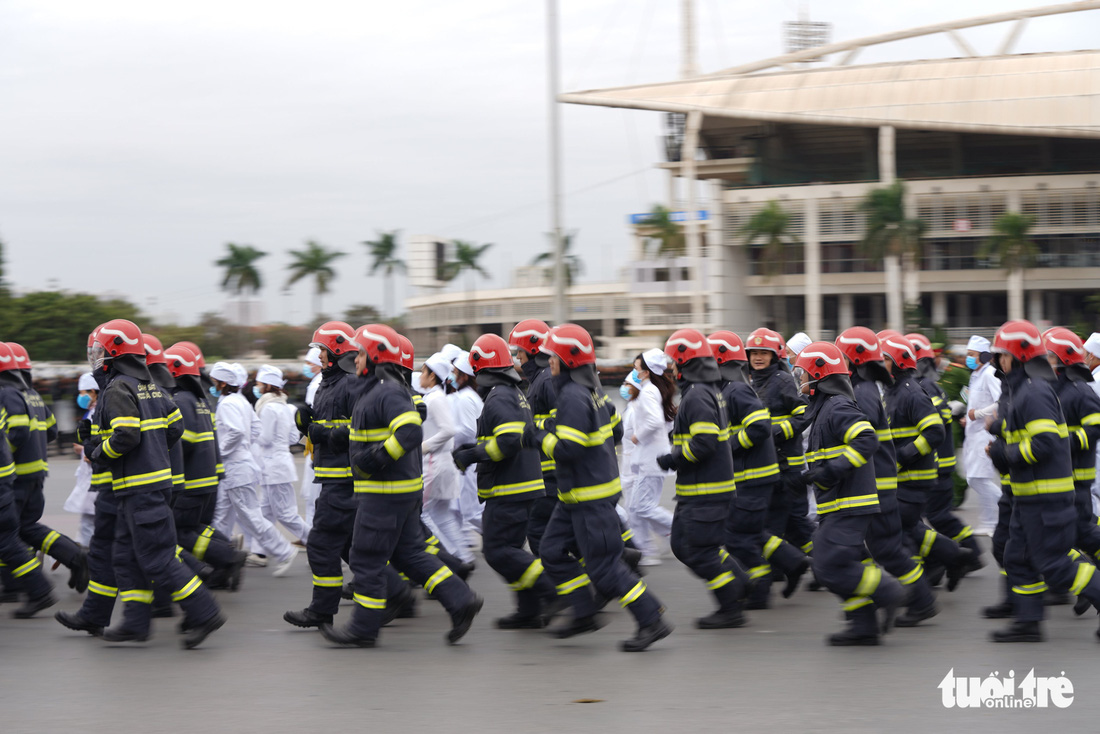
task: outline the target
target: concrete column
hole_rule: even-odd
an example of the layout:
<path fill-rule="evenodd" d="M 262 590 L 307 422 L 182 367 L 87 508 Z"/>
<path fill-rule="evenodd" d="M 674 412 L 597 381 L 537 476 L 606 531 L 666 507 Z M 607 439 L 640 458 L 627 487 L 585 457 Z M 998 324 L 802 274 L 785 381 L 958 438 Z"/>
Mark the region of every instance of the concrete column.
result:
<path fill-rule="evenodd" d="M 1039 326 L 1044 319 L 1044 313 L 1043 292 L 1038 290 L 1030 290 L 1028 293 L 1028 320 Z"/>
<path fill-rule="evenodd" d="M 838 331 L 842 331 L 850 327 L 855 325 L 854 295 L 850 293 L 843 293 L 838 295 Z"/>
<path fill-rule="evenodd" d="M 604 345 L 610 345 L 615 336 L 615 323 L 614 302 L 615 300 L 613 296 L 606 296 L 603 300 L 602 308 L 604 313 L 602 321 L 602 326 L 604 341 Z"/>
<path fill-rule="evenodd" d="M 932 304 L 931 323 L 935 325 L 948 325 L 948 317 L 947 294 L 944 292 L 936 292 L 932 294 Z"/>
<path fill-rule="evenodd" d="M 887 256 L 884 260 L 884 288 L 886 304 L 886 321 L 889 328 L 904 332 L 904 312 L 903 287 L 912 284 L 902 283 L 901 266 L 897 257 Z M 892 126 L 881 126 L 879 130 L 878 143 L 879 172 L 881 185 L 887 186 L 896 181 L 895 130 Z"/>
<path fill-rule="evenodd" d="M 704 264 L 702 257 L 702 224 L 697 217 L 698 206 L 696 152 L 698 148 L 699 132 L 702 122 L 702 112 L 694 111 L 688 114 L 685 137 L 682 148 L 681 157 L 687 191 L 687 217 L 685 224 L 688 260 L 691 264 L 692 287 L 689 295 L 690 299 L 691 325 L 702 329 L 705 316 L 704 293 L 702 287 L 702 271 Z"/>
<path fill-rule="evenodd" d="M 896 178 L 895 131 L 894 126 L 880 126 L 879 131 L 879 170 L 880 180 L 883 185 L 892 184 Z"/>
<path fill-rule="evenodd" d="M 804 202 L 806 227 L 804 237 L 805 275 L 805 322 L 807 335 L 815 341 L 819 338 L 822 328 L 821 257 L 819 237 L 818 200 L 811 194 Z"/>
<path fill-rule="evenodd" d="M 968 327 L 972 325 L 970 307 L 970 301 L 969 294 L 965 293 L 960 293 L 956 295 L 957 311 L 954 317 L 954 322 L 953 326 Z"/>

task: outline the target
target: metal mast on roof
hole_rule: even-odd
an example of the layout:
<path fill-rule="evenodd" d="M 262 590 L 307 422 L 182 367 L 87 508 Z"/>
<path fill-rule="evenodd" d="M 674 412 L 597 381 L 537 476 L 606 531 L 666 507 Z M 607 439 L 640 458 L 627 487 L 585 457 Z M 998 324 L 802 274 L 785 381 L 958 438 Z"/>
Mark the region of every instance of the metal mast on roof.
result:
<path fill-rule="evenodd" d="M 557 99 L 559 93 L 558 44 L 558 23 L 557 0 L 547 0 L 547 35 L 549 98 L 550 158 L 550 172 L 552 231 L 554 250 L 554 278 L 553 318 L 555 325 L 568 321 L 562 219 L 560 113 L 560 104 Z"/>

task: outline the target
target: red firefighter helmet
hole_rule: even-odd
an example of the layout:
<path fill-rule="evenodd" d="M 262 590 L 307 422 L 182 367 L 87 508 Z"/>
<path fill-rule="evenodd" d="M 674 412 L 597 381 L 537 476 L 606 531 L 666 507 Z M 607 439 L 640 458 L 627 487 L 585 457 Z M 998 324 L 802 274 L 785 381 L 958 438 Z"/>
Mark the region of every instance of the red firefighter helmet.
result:
<path fill-rule="evenodd" d="M 883 360 L 882 351 L 878 336 L 867 327 L 855 326 L 845 330 L 837 338 L 835 344 L 854 366 L 862 365 L 871 362 L 878 362 Z"/>
<path fill-rule="evenodd" d="M 1008 321 L 997 331 L 991 348 L 992 352 L 1009 354 L 1016 359 L 1025 363 L 1037 357 L 1044 356 L 1047 350 L 1037 327 L 1031 322 L 1024 320 Z"/>
<path fill-rule="evenodd" d="M 470 348 L 469 359 L 475 375 L 486 369 L 503 368 L 510 368 L 514 366 L 508 344 L 503 338 L 495 334 L 482 334 Z"/>
<path fill-rule="evenodd" d="M 331 321 L 323 324 L 315 331 L 309 346 L 324 349 L 337 358 L 351 352 L 357 351 L 358 347 L 355 342 L 355 330 L 347 323 L 340 321 Z"/>
<path fill-rule="evenodd" d="M 827 342 L 813 342 L 804 348 L 796 358 L 794 367 L 805 371 L 810 377 L 811 381 L 815 382 L 831 375 L 842 375 L 847 376 L 849 372 L 841 350 L 834 344 Z"/>
<path fill-rule="evenodd" d="M 183 375 L 199 376 L 199 359 L 191 349 L 185 346 L 186 342 L 180 342 L 164 350 L 165 363 L 173 377 L 178 378 Z"/>
<path fill-rule="evenodd" d="M 916 369 L 916 358 L 912 344 L 896 330 L 883 330 L 878 333 L 882 353 L 887 356 L 901 369 Z"/>
<path fill-rule="evenodd" d="M 182 341 L 177 343 L 178 346 L 182 346 L 190 350 L 196 359 L 196 364 L 199 369 L 205 368 L 205 359 L 202 351 L 195 343 L 188 341 Z"/>
<path fill-rule="evenodd" d="M 20 369 L 15 356 L 10 346 L 6 343 L 0 342 L 0 372 Z"/>
<path fill-rule="evenodd" d="M 537 319 L 528 319 L 518 323 L 511 331 L 508 338 L 508 344 L 533 356 L 538 353 L 549 336 L 550 328 L 545 322 Z"/>
<path fill-rule="evenodd" d="M 714 351 L 706 336 L 696 329 L 681 329 L 674 332 L 668 339 L 664 348 L 665 354 L 678 366 L 682 366 L 694 359 L 705 357 L 715 357 Z"/>
<path fill-rule="evenodd" d="M 910 333 L 903 336 L 912 344 L 915 358 L 918 360 L 925 358 L 935 358 L 935 353 L 932 348 L 930 340 L 924 335 L 920 333 Z"/>
<path fill-rule="evenodd" d="M 112 359 L 126 355 L 145 357 L 144 339 L 141 331 L 133 322 L 123 319 L 115 319 L 102 324 L 96 332 L 92 349 L 97 366 L 104 359 Z"/>
<path fill-rule="evenodd" d="M 14 354 L 17 365 L 17 369 L 24 370 L 30 370 L 32 366 L 29 354 L 25 348 L 21 344 L 14 342 L 7 342 L 7 345 Z"/>
<path fill-rule="evenodd" d="M 574 324 L 562 324 L 551 329 L 545 344 L 541 347 L 541 351 L 558 357 L 566 368 L 571 369 L 585 365 L 595 364 L 596 358 L 594 343 L 589 333 L 581 326 Z"/>
<path fill-rule="evenodd" d="M 777 331 L 762 327 L 753 331 L 745 342 L 744 346 L 747 351 L 764 350 L 773 352 L 777 358 L 784 358 L 786 353 L 786 346 L 783 338 Z"/>
<path fill-rule="evenodd" d="M 401 352 L 401 366 L 410 371 L 414 369 L 414 349 L 411 340 L 401 334 L 398 334 Z"/>
<path fill-rule="evenodd" d="M 719 365 L 733 361 L 742 363 L 747 361 L 746 353 L 741 338 L 736 334 L 730 331 L 717 331 L 708 336 L 707 340 Z"/>
<path fill-rule="evenodd" d="M 166 364 L 163 346 L 158 338 L 148 333 L 143 333 L 143 338 L 147 365 L 162 364 Z"/>
<path fill-rule="evenodd" d="M 1052 353 L 1065 365 L 1085 364 L 1085 349 L 1082 341 L 1075 333 L 1064 327 L 1055 327 L 1044 332 L 1043 339 L 1047 352 Z"/>
<path fill-rule="evenodd" d="M 389 326 L 380 324 L 368 324 L 359 328 L 349 342 L 356 345 L 359 350 L 365 351 L 369 360 L 375 364 L 388 364 L 403 365 L 401 342 L 399 334 Z"/>

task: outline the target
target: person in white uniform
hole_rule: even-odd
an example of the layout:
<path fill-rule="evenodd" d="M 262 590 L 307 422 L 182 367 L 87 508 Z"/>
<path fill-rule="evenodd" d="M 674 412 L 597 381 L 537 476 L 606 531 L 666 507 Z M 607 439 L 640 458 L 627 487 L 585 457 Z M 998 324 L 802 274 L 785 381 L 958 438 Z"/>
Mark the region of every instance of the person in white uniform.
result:
<path fill-rule="evenodd" d="M 78 541 L 82 547 L 88 548 L 94 528 L 95 494 L 90 492 L 91 480 L 93 472 L 90 462 L 84 459 L 82 444 L 73 443 L 74 452 L 79 460 L 75 473 L 75 486 L 62 507 L 65 511 L 80 515 L 80 528 Z M 91 373 L 84 373 L 79 377 L 77 404 L 84 412 L 82 420 L 93 420 L 99 388 Z"/>
<path fill-rule="evenodd" d="M 631 370 L 620 387 L 620 397 L 626 402 L 622 414 L 623 435 L 627 439 L 622 441 L 620 461 L 621 497 L 620 504 L 616 508 L 618 513 L 628 527 L 631 527 L 629 512 L 630 503 L 638 468 L 634 461 L 635 451 L 635 443 L 629 439 L 635 432 L 634 402 L 640 393 L 641 384 L 637 377 L 636 371 Z"/>
<path fill-rule="evenodd" d="M 1084 343 L 1086 354 L 1086 366 L 1092 371 L 1093 381 L 1089 386 L 1100 395 L 1100 332 L 1093 332 Z M 1094 482 L 1092 488 L 1094 512 L 1100 514 L 1100 473 Z M 1100 458 L 1100 445 L 1097 449 L 1098 460 Z"/>
<path fill-rule="evenodd" d="M 214 522 L 215 528 L 228 535 L 232 532 L 233 518 L 239 522 L 246 535 L 255 541 L 268 557 L 275 559 L 276 564 L 273 575 L 281 576 L 287 573 L 298 551 L 261 513 L 256 487 L 259 470 L 252 453 L 251 447 L 254 440 L 253 427 L 255 422 L 256 438 L 259 434 L 259 423 L 251 406 L 238 389 L 244 382 L 241 375 L 243 368 L 218 361 L 210 371 L 210 376 L 219 395 L 217 407 L 217 439 L 225 474 L 220 484 Z"/>
<path fill-rule="evenodd" d="M 661 349 L 651 349 L 635 359 L 635 370 L 641 387 L 638 397 L 634 400 L 633 433 L 623 438 L 634 443 L 631 461 L 637 469 L 628 511 L 636 545 L 643 555 L 638 565 L 650 566 L 661 564 L 655 537 L 668 538 L 671 532 L 673 514 L 659 504 L 667 474 L 658 466 L 657 459 L 671 452 L 669 437 L 675 412 L 672 401 L 675 388 L 670 378 L 665 374 L 669 366 L 668 358 Z"/>
<path fill-rule="evenodd" d="M 316 501 L 320 490 L 320 484 L 315 484 L 312 457 L 312 451 L 306 451 L 302 480 L 300 486 L 300 493 L 304 506 L 304 520 L 307 527 L 312 527 Z M 315 396 L 322 379 L 321 369 L 320 349 L 316 347 L 311 347 L 306 354 L 301 372 L 304 377 L 311 379 L 306 391 L 305 402 L 312 409 Z M 301 441 L 305 441 L 304 436 Z"/>
<path fill-rule="evenodd" d="M 259 368 L 253 389 L 256 397 L 255 411 L 260 421 L 259 451 L 260 455 L 262 498 L 260 506 L 261 514 L 273 525 L 278 522 L 304 547 L 310 530 L 298 512 L 294 483 L 298 478 L 294 459 L 290 452 L 290 445 L 298 441 L 300 435 L 295 424 L 295 408 L 289 404 L 284 388 L 286 382 L 280 369 L 266 364 Z"/>
<path fill-rule="evenodd" d="M 796 332 L 786 343 L 788 364 L 792 365 L 798 356 L 812 341 L 805 332 Z M 808 517 L 812 522 L 817 523 L 817 512 L 816 493 L 813 486 L 807 485 Z M 803 433 L 803 447 L 804 451 L 808 450 L 810 431 L 806 429 Z"/>
<path fill-rule="evenodd" d="M 455 425 L 452 418 L 451 403 L 444 391 L 444 384 L 453 371 L 451 363 L 438 353 L 427 359 L 420 373 L 420 385 L 427 414 L 423 424 L 422 457 L 424 488 L 422 518 L 446 549 L 465 563 L 473 563 L 474 557 L 463 537 L 458 516 L 453 505 L 458 496 L 458 473 L 451 456 L 454 446 Z"/>
<path fill-rule="evenodd" d="M 483 402 L 476 390 L 476 383 L 468 353 L 462 352 L 454 361 L 453 375 L 455 391 L 448 396 L 452 412 L 454 427 L 454 445 L 477 443 L 476 429 L 477 421 L 483 409 Z M 464 537 L 468 537 L 471 531 L 480 535 L 483 506 L 477 498 L 476 467 L 469 467 L 459 474 L 459 484 L 458 503 Z"/>
<path fill-rule="evenodd" d="M 968 342 L 966 364 L 972 371 L 969 383 L 962 461 L 966 482 L 978 498 L 978 519 L 974 534 L 991 535 L 998 521 L 998 502 L 1002 494 L 1001 479 L 986 451 L 987 447 L 994 439 L 986 428 L 986 419 L 995 415 L 1001 392 L 1001 383 L 995 374 L 989 340 L 979 335 L 973 335 Z"/>

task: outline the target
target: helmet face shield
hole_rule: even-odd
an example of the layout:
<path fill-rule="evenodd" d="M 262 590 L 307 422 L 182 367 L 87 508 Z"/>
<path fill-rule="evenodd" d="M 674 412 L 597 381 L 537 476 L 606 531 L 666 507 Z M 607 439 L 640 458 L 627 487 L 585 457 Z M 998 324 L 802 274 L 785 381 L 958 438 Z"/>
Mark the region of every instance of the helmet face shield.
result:
<path fill-rule="evenodd" d="M 88 350 L 88 360 L 92 370 L 98 370 L 102 367 L 107 355 L 104 346 L 97 341 Z"/>

